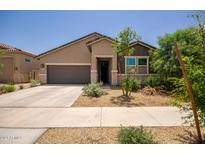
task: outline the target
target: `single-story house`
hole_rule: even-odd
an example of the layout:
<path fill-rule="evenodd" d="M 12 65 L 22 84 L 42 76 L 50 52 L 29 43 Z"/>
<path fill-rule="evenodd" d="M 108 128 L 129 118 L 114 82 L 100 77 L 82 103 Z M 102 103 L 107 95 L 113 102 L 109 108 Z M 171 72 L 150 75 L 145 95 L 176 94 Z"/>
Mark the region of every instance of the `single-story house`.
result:
<path fill-rule="evenodd" d="M 33 70 L 37 67 L 36 62 L 35 55 L 32 54 L 21 50 L 6 44 L 0 43 L 0 50 L 3 51 L 3 54 L 0 58 L 0 64 L 4 65 L 0 71 L 0 83 L 18 83 L 29 82 L 30 78 L 30 75 L 32 71 Z"/>
<path fill-rule="evenodd" d="M 39 78 L 42 83 L 49 84 L 83 84 L 91 82 L 100 81 L 107 84 L 114 85 L 118 85 L 122 79 L 130 70 L 134 72 L 133 76 L 139 79 L 143 82 L 146 77 L 150 74 L 149 59 L 149 51 L 157 48 L 150 45 L 140 41 L 135 41 L 129 45 L 135 49 L 135 51 L 132 56 L 120 58 L 113 51 L 113 47 L 112 45 L 113 39 L 109 37 L 95 32 L 63 45 L 48 51 L 41 54 L 36 57 L 39 62 Z"/>
<path fill-rule="evenodd" d="M 101 81 L 106 84 L 115 85 L 119 85 L 120 81 L 124 78 L 126 74 L 130 71 L 134 72 L 133 76 L 137 78 L 143 82 L 146 78 L 151 72 L 149 61 L 149 50 L 155 50 L 156 48 L 150 45 L 140 41 L 132 42 L 129 46 L 135 49 L 133 55 L 128 57 L 118 57 L 113 51 L 113 47 L 112 45 L 113 39 L 109 37 L 95 32 L 63 45 L 43 53 L 37 56 L 5 44 L 0 44 L 0 49 L 3 49 L 5 51 L 4 55 L 0 59 L 0 63 L 3 63 L 4 67 L 0 72 L 0 82 L 13 82 L 17 83 L 22 82 L 27 82 L 31 79 L 36 79 L 40 80 L 44 84 L 84 84 L 97 81 Z"/>

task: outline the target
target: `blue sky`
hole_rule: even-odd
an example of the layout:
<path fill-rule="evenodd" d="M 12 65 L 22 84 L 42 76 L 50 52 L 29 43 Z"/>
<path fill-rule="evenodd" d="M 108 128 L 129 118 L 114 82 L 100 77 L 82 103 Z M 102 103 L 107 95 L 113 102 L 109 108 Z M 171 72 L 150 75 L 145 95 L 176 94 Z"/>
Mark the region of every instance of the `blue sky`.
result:
<path fill-rule="evenodd" d="M 197 11 L 0 11 L 0 42 L 5 43 L 35 54 L 39 54 L 46 51 L 68 42 L 93 32 L 98 32 L 109 36 L 114 37 L 118 34 L 118 32 L 124 28 L 129 26 L 136 30 L 136 31 L 141 37 L 143 41 L 152 45 L 157 46 L 157 37 L 163 35 L 167 33 L 173 32 L 179 29 L 195 25 L 193 18 L 188 18 L 187 15 L 199 12 Z M 201 14 L 205 15 L 205 12 L 200 11 L 200 12 Z"/>

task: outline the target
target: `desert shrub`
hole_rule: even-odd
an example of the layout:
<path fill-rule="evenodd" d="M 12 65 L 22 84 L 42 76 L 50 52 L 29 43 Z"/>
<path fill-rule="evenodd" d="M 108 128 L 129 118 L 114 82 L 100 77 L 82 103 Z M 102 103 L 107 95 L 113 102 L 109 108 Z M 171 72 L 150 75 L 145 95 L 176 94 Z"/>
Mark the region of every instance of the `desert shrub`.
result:
<path fill-rule="evenodd" d="M 4 85 L 0 87 L 0 89 L 1 93 L 5 93 L 12 92 L 16 90 L 16 87 L 13 85 Z"/>
<path fill-rule="evenodd" d="M 118 143 L 123 144 L 152 144 L 156 143 L 153 139 L 153 137 L 151 133 L 152 132 L 145 131 L 142 126 L 139 128 L 135 127 L 121 128 L 121 129 L 118 135 Z"/>
<path fill-rule="evenodd" d="M 155 87 L 153 88 L 158 87 L 161 85 L 161 80 L 159 76 L 148 76 L 145 81 L 145 84 L 146 86 Z"/>
<path fill-rule="evenodd" d="M 24 89 L 24 87 L 25 86 L 21 85 L 20 84 L 19 89 Z"/>
<path fill-rule="evenodd" d="M 122 80 L 121 84 L 122 92 L 123 90 L 123 95 L 127 96 L 128 98 L 131 94 L 133 85 L 133 78 L 131 77 L 127 77 L 127 78 Z"/>
<path fill-rule="evenodd" d="M 140 81 L 138 79 L 134 78 L 132 78 L 132 83 L 133 81 L 132 86 L 132 91 L 136 91 L 140 89 Z"/>
<path fill-rule="evenodd" d="M 102 82 L 98 83 L 96 82 L 92 82 L 94 83 L 89 84 L 83 88 L 83 91 L 85 95 L 93 97 L 98 97 L 102 96 L 105 92 L 104 92 L 102 87 L 103 83 Z"/>
<path fill-rule="evenodd" d="M 175 89 L 177 84 L 178 84 L 179 80 L 178 78 L 174 77 L 167 77 L 167 78 L 155 75 L 156 76 L 148 76 L 145 81 L 145 85 L 148 86 L 155 88 L 158 88 L 163 89 L 167 91 L 171 91 Z"/>
<path fill-rule="evenodd" d="M 126 79 L 122 80 L 121 84 L 122 92 L 123 90 L 123 95 L 128 96 L 126 97 L 130 96 L 132 91 L 137 91 L 140 87 L 140 81 L 138 79 L 131 77 L 128 76 Z"/>
<path fill-rule="evenodd" d="M 40 85 L 40 81 L 38 80 L 30 80 L 31 87 L 35 87 Z"/>

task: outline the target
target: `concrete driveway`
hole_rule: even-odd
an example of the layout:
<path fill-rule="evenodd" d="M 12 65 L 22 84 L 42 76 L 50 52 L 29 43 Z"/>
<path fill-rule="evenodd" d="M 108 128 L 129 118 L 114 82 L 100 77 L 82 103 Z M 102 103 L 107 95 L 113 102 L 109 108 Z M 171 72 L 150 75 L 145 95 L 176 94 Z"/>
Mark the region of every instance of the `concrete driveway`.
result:
<path fill-rule="evenodd" d="M 45 85 L 43 86 L 42 86 L 26 89 L 11 93 L 2 95 L 0 95 L 0 108 L 26 108 L 30 107 L 35 108 L 42 108 L 47 107 L 45 108 L 62 107 L 70 107 L 74 102 L 80 95 L 82 91 L 83 85 Z"/>
<path fill-rule="evenodd" d="M 32 128 L 32 126 L 26 127 L 26 125 L 22 125 L 22 127 L 17 127 L 20 121 L 25 118 L 32 123 L 35 123 L 35 118 L 42 122 L 41 118 L 47 118 L 46 123 L 50 121 L 54 117 L 59 114 L 58 109 L 68 109 L 75 101 L 80 95 L 82 91 L 83 85 L 45 85 L 41 86 L 22 90 L 8 94 L 0 95 L 0 144 L 5 143 L 33 143 L 48 129 L 42 128 Z M 52 117 L 47 117 L 45 114 L 49 112 L 48 108 L 57 112 L 49 114 Z M 13 123 L 12 127 L 8 127 L 4 122 L 9 122 Z M 41 112 L 38 112 L 39 109 L 46 109 Z M 26 113 L 23 111 L 30 111 Z"/>

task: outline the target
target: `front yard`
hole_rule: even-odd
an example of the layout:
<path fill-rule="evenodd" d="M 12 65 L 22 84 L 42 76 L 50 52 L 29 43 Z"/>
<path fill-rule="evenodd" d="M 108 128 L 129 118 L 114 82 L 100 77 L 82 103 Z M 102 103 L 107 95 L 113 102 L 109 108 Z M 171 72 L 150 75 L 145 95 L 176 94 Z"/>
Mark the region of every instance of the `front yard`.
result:
<path fill-rule="evenodd" d="M 118 134 L 121 128 L 54 128 L 50 129 L 35 142 L 38 144 L 114 144 L 118 143 Z M 154 141 L 155 141 L 159 144 L 181 144 L 192 143 L 196 143 L 195 136 L 193 133 L 195 130 L 194 128 L 178 127 L 146 127 L 143 129 L 150 131 L 153 135 Z M 203 127 L 202 132 L 205 133 L 205 129 Z"/>
<path fill-rule="evenodd" d="M 169 101 L 170 99 L 168 95 L 164 94 L 159 94 L 151 96 L 144 95 L 140 92 L 133 92 L 130 97 L 131 98 L 128 98 L 122 95 L 122 93 L 121 89 L 107 89 L 106 92 L 106 94 L 101 96 L 102 97 L 90 97 L 83 94 L 78 98 L 72 106 L 73 107 L 129 107 L 148 106 L 169 106 Z"/>

